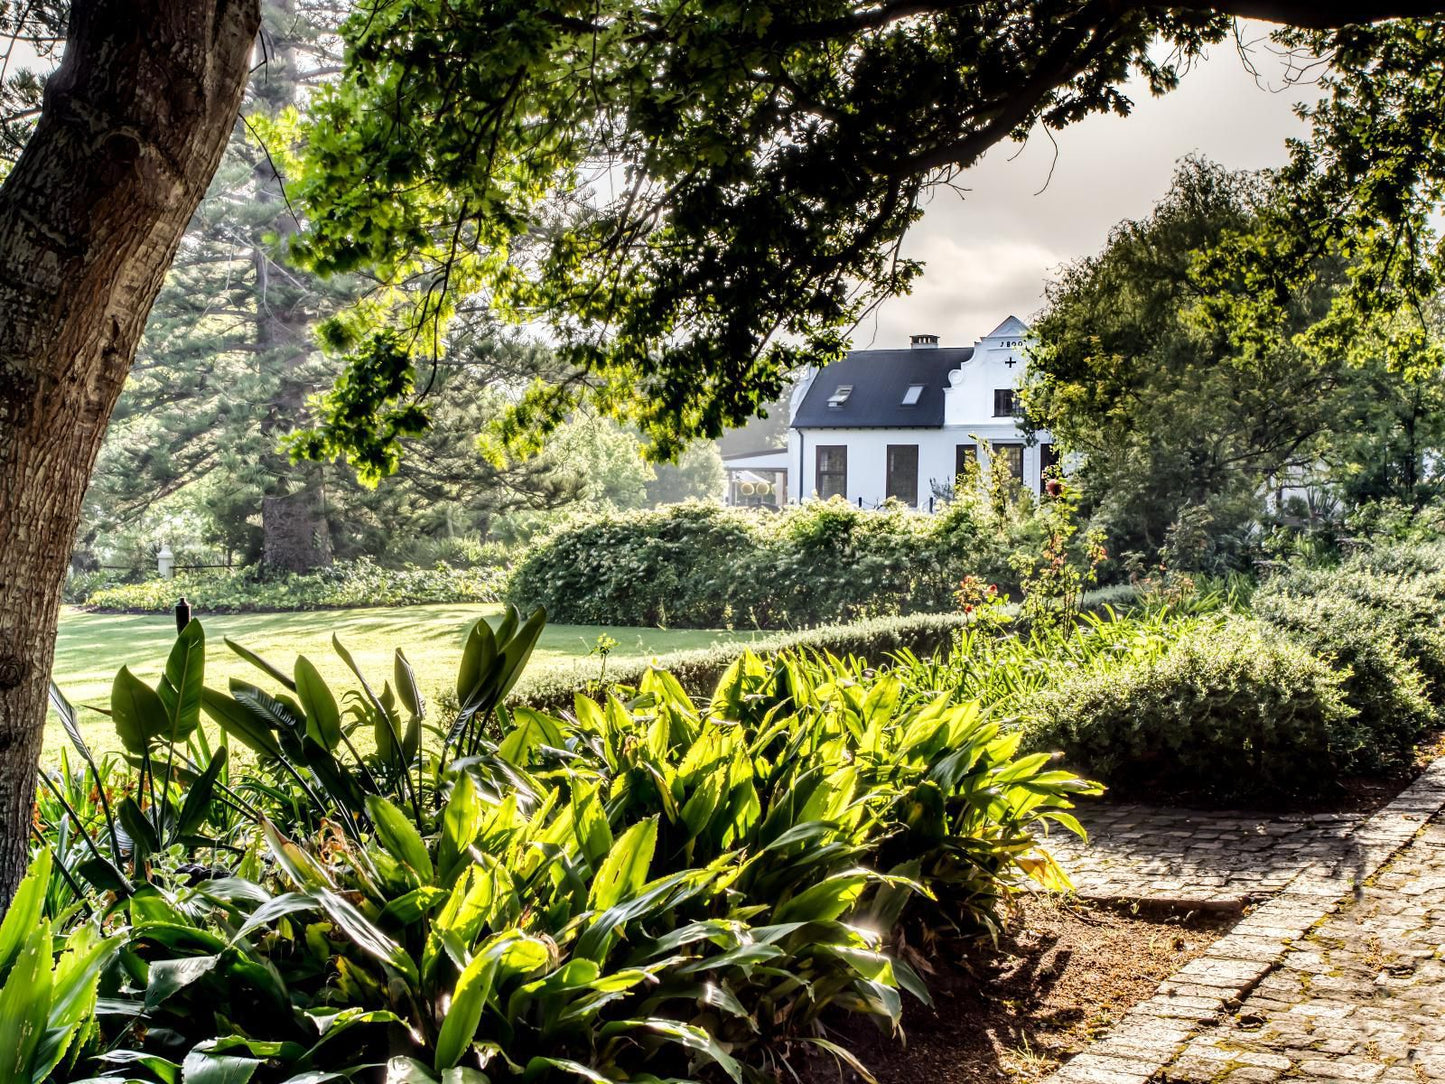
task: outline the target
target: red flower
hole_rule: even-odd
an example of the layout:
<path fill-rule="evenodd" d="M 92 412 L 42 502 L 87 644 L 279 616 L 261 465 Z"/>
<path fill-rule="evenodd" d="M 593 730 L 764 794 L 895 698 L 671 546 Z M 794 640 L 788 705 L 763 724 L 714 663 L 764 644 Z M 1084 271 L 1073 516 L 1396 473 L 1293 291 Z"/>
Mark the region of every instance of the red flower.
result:
<path fill-rule="evenodd" d="M 972 604 L 966 604 L 964 607 L 964 614 L 971 614 L 974 608 Z"/>
<path fill-rule="evenodd" d="M 1045 484 L 1045 490 L 1048 496 L 1058 498 L 1062 492 L 1062 485 L 1057 479 L 1050 479 Z"/>

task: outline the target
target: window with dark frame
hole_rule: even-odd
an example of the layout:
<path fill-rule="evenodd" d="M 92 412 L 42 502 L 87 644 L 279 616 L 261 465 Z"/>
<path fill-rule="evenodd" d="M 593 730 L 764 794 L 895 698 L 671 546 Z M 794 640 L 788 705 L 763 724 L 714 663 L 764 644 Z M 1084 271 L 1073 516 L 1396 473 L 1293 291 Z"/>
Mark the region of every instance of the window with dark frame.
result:
<path fill-rule="evenodd" d="M 916 506 L 918 501 L 918 471 L 919 449 L 916 445 L 887 445 L 886 464 L 886 496 L 900 501 L 911 506 Z"/>
<path fill-rule="evenodd" d="M 847 446 L 829 446 L 821 445 L 816 447 L 816 488 L 819 498 L 826 499 L 836 495 L 847 499 Z"/>
<path fill-rule="evenodd" d="M 1010 472 L 1015 479 L 1021 482 L 1023 481 L 1023 445 L 1019 443 L 1001 443 L 993 445 L 994 455 L 1003 457 L 1008 466 Z"/>
<path fill-rule="evenodd" d="M 1017 393 L 1015 389 L 1009 388 L 1007 389 L 996 389 L 994 393 L 994 416 L 998 417 L 1013 416 L 1018 413 Z"/>
<path fill-rule="evenodd" d="M 978 462 L 978 449 L 975 443 L 956 444 L 955 473 L 955 478 L 966 475 Z"/>

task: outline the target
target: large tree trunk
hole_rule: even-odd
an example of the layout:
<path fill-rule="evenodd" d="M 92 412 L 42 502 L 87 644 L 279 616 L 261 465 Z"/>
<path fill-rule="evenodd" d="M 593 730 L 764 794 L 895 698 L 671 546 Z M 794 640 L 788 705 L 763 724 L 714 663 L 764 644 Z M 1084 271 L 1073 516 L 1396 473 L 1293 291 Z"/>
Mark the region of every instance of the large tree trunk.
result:
<path fill-rule="evenodd" d="M 306 382 L 305 366 L 316 347 L 313 329 L 315 300 L 305 278 L 285 270 L 273 275 L 275 253 L 299 227 L 287 204 L 281 181 L 268 157 L 263 157 L 256 167 L 257 201 L 274 210 L 274 217 L 258 226 L 253 255 L 256 277 L 256 343 L 262 359 L 279 370 L 279 384 L 262 424 L 262 431 L 272 443 L 305 423 L 307 398 L 314 389 Z M 262 502 L 263 564 L 286 571 L 303 572 L 332 564 L 332 540 L 326 510 L 323 467 L 312 463 L 295 464 L 270 448 L 263 464 L 271 479 Z M 266 77 L 258 82 L 255 93 L 261 108 L 274 115 L 298 103 L 300 87 L 295 44 L 285 34 L 295 11 L 295 0 L 273 0 L 267 25 L 279 24 L 283 31 L 268 36 L 271 46 Z"/>
<path fill-rule="evenodd" d="M 91 469 L 150 309 L 185 228 L 217 165 L 239 107 L 259 18 L 258 0 L 73 0 L 65 56 L 47 89 L 42 116 L 19 161 L 0 188 L 0 900 L 8 901 L 24 869 L 62 584 Z"/>

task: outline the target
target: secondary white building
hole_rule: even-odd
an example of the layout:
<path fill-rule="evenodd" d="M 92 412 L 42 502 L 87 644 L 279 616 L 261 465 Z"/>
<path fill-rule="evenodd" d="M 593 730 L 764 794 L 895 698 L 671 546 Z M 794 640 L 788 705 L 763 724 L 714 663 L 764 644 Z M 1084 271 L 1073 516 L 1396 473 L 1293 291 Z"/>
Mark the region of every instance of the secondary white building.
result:
<path fill-rule="evenodd" d="M 864 507 L 874 507 L 891 497 L 927 511 L 935 494 L 950 492 L 954 480 L 973 457 L 989 469 L 987 446 L 1006 458 L 1015 476 L 1037 495 L 1043 471 L 1057 461 L 1048 433 L 1038 433 L 1030 444 L 1019 427 L 1017 392 L 1026 368 L 1027 325 L 1012 315 L 972 347 L 940 347 L 936 335 L 914 335 L 910 348 L 855 351 L 833 364 L 805 375 L 792 397 L 787 458 L 787 489 L 794 499 L 841 497 Z"/>

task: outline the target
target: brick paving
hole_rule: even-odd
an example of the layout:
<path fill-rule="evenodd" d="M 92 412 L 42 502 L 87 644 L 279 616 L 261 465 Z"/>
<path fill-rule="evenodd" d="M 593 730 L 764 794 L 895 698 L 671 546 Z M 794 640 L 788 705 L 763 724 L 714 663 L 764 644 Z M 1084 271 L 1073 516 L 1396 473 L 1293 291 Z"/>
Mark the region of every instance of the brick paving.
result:
<path fill-rule="evenodd" d="M 1265 1084 L 1282 1078 L 1408 1084 L 1445 1080 L 1445 824 L 1439 817 L 1394 860 L 1341 904 L 1340 909 L 1295 946 L 1219 1027 L 1208 1028 L 1192 1040 L 1157 1079 L 1186 1084 Z"/>
<path fill-rule="evenodd" d="M 1115 1027 L 1048 1078 L 1051 1084 L 1263 1084 L 1276 1081 L 1350 1081 L 1364 1084 L 1445 1081 L 1445 814 L 1445 758 L 1440 758 L 1393 801 L 1340 836 L 1314 822 L 1278 839 L 1311 839 L 1298 850 L 1308 858 L 1277 894 L 1255 907 L 1222 938 L 1160 985 L 1153 997 L 1133 1007 Z M 1191 848 L 1187 840 L 1159 845 L 1146 840 L 1112 848 L 1114 869 L 1141 869 L 1160 855 L 1186 869 Z M 1276 870 L 1296 861 L 1264 858 L 1246 863 L 1245 869 Z M 1093 846 L 1110 851 L 1106 830 Z M 1327 832 L 1324 851 L 1312 851 Z"/>
<path fill-rule="evenodd" d="M 1058 832 L 1051 837 L 1048 845 L 1072 879 L 1081 898 L 1156 902 L 1234 910 L 1276 894 L 1305 869 L 1345 872 L 1358 861 L 1350 841 L 1364 814 L 1269 814 L 1171 809 L 1135 804 L 1084 803 L 1077 812 L 1090 834 L 1087 844 Z"/>

